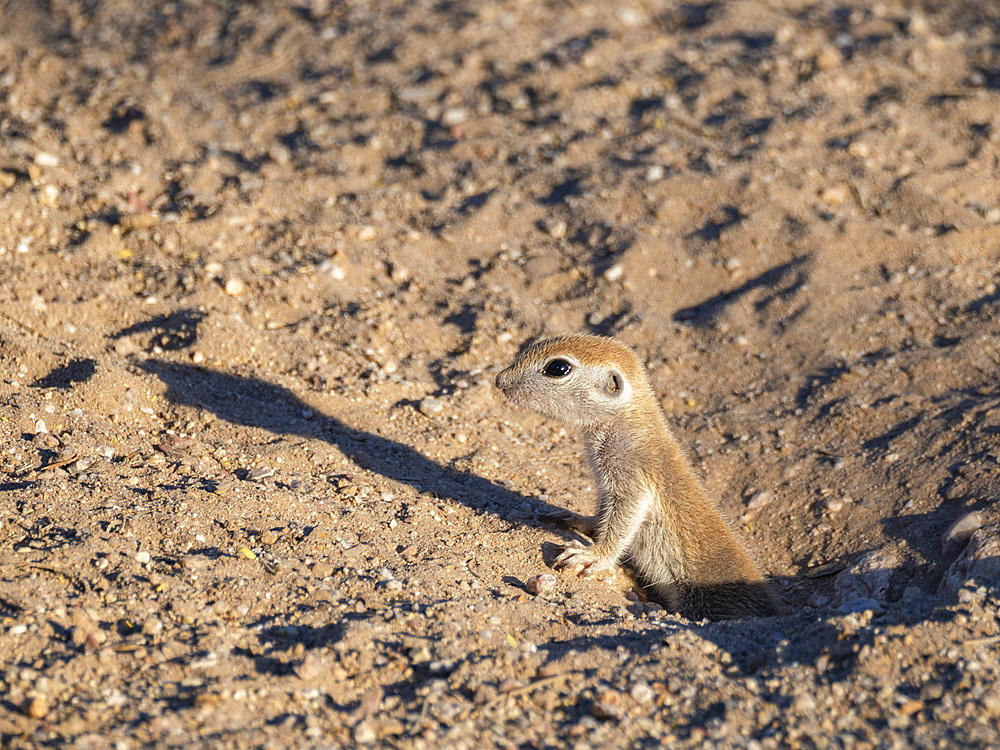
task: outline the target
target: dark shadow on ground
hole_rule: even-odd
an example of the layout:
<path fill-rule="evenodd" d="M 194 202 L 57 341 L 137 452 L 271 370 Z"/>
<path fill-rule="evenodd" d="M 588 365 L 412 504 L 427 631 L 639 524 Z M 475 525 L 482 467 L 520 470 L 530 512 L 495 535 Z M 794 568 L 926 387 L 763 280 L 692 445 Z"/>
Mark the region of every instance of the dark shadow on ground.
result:
<path fill-rule="evenodd" d="M 68 389 L 76 383 L 86 382 L 96 373 L 96 361 L 91 358 L 78 358 L 55 368 L 42 378 L 33 382 L 31 387 Z"/>
<path fill-rule="evenodd" d="M 125 328 L 114 334 L 113 338 L 118 339 L 139 333 L 152 333 L 153 335 L 147 347 L 147 351 L 151 351 L 155 345 L 166 351 L 174 351 L 191 346 L 197 342 L 199 324 L 207 317 L 205 312 L 193 309 L 182 309 L 166 315 L 160 315 Z"/>
<path fill-rule="evenodd" d="M 312 408 L 286 389 L 259 379 L 228 374 L 197 366 L 173 363 L 153 359 L 138 364 L 142 369 L 156 376 L 169 387 L 167 398 L 176 403 L 204 409 L 231 423 L 264 429 L 280 435 L 292 435 L 323 440 L 335 446 L 359 466 L 410 486 L 417 491 L 451 499 L 476 510 L 488 511 L 512 523 L 528 524 L 535 515 L 548 514 L 561 509 L 535 498 L 522 495 L 484 478 L 442 466 L 429 459 L 413 448 L 373 433 L 351 427 L 331 416 L 319 415 L 306 419 L 301 415 L 314 412 Z"/>
<path fill-rule="evenodd" d="M 673 315 L 675 322 L 687 322 L 699 327 L 707 327 L 713 325 L 717 317 L 727 306 L 754 290 L 767 290 L 767 295 L 754 306 L 759 310 L 764 308 L 773 301 L 790 297 L 806 283 L 809 275 L 805 267 L 810 256 L 801 256 L 774 267 L 748 280 L 734 289 L 720 293 L 696 305 L 679 310 Z M 792 278 L 786 284 L 786 277 Z"/>

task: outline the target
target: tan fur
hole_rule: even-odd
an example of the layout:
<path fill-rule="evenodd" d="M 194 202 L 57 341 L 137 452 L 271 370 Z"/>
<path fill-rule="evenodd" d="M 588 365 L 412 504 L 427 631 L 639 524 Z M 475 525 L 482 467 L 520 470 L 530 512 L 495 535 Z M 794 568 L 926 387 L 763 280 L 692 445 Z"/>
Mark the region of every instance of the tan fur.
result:
<path fill-rule="evenodd" d="M 595 517 L 570 517 L 570 525 L 594 537 L 593 545 L 570 544 L 556 560 L 556 567 L 582 567 L 582 575 L 609 569 L 621 563 L 629 566 L 652 597 L 670 609 L 692 617 L 724 618 L 774 615 L 778 611 L 761 574 L 705 492 L 668 427 L 640 362 L 629 349 L 608 338 L 580 335 L 546 339 L 524 346 L 512 365 L 497 376 L 496 384 L 512 402 L 580 428 L 598 491 L 598 508 Z M 571 368 L 566 376 L 544 372 L 555 359 Z"/>

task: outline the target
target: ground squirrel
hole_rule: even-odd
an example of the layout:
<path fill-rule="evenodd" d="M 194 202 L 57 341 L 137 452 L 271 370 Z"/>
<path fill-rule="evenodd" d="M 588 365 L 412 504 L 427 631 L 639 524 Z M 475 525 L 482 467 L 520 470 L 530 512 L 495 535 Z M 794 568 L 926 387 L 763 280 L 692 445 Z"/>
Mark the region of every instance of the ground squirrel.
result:
<path fill-rule="evenodd" d="M 556 567 L 582 567 L 581 576 L 613 568 L 619 562 L 627 565 L 654 600 L 689 617 L 718 619 L 774 615 L 778 611 L 761 574 L 707 495 L 670 431 L 641 364 L 630 350 L 607 337 L 575 335 L 544 339 L 524 346 L 511 366 L 497 375 L 496 386 L 516 405 L 531 408 L 542 415 L 582 429 L 586 451 L 598 488 L 598 510 L 593 518 L 567 513 L 567 525 L 595 539 L 589 547 L 572 541 L 556 559 Z"/>

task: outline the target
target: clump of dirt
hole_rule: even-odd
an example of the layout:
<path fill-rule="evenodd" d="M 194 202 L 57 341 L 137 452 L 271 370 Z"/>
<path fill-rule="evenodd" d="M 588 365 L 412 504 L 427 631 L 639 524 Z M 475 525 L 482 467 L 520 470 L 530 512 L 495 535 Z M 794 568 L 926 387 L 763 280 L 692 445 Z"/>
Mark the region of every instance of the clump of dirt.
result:
<path fill-rule="evenodd" d="M 138 3 L 7 2 L 0 42 L 0 734 L 5 747 L 82 747 L 596 746 L 706 743 L 759 747 L 1000 743 L 998 536 L 1000 197 L 1000 14 L 989 4 L 736 3 Z M 574 434 L 502 403 L 492 383 L 526 337 L 570 330 L 612 334 L 635 349 L 707 488 L 774 582 L 788 616 L 718 623 L 688 621 L 642 602 L 624 579 L 539 578 L 569 535 L 542 519 L 558 507 L 588 512 L 594 493 Z"/>

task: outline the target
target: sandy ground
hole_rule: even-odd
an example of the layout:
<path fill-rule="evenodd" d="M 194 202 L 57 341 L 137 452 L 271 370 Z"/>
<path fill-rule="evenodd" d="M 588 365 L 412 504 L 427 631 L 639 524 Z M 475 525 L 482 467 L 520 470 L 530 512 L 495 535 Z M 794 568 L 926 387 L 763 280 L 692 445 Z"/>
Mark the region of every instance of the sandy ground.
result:
<path fill-rule="evenodd" d="M 2 3 L 0 46 L 0 743 L 6 747 L 642 747 L 662 744 L 764 747 L 974 747 L 1000 744 L 1000 538 L 997 534 L 1000 430 L 1000 7 L 995 3 L 589 2 L 21 2 Z M 553 508 L 591 509 L 595 495 L 574 433 L 503 403 L 492 382 L 527 337 L 570 330 L 611 334 L 638 351 L 670 421 L 713 498 L 774 582 L 787 616 L 720 623 L 693 622 L 643 603 L 622 575 L 601 582 L 562 572 L 542 595 L 527 592 L 571 535 L 542 519 Z"/>

